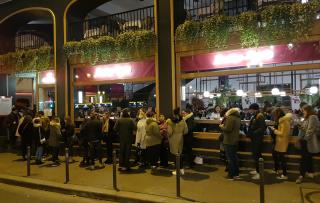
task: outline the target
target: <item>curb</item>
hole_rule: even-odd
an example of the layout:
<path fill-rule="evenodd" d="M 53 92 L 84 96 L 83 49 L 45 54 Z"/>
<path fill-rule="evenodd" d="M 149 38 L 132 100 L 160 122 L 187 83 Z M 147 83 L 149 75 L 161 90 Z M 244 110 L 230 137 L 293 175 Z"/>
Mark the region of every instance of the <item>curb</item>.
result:
<path fill-rule="evenodd" d="M 75 195 L 81 197 L 110 201 L 123 202 L 138 203 L 142 202 L 144 203 L 148 202 L 153 203 L 165 203 L 169 202 L 172 203 L 176 203 L 189 202 L 184 199 L 179 199 L 162 196 L 146 194 L 132 192 L 109 190 L 111 189 L 104 189 L 87 186 L 74 185 L 70 184 L 64 184 L 48 181 L 15 176 L 5 175 L 0 175 L 0 182 L 7 184 L 12 185 L 47 191 L 65 194 L 70 195 Z"/>

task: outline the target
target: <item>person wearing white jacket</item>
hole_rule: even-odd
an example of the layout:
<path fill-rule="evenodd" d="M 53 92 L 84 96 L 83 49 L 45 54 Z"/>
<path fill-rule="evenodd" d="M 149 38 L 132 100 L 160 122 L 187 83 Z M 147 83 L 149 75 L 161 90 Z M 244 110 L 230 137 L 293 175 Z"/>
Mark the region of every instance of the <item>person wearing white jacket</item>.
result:
<path fill-rule="evenodd" d="M 144 167 L 146 164 L 146 146 L 145 142 L 146 132 L 146 116 L 144 112 L 142 111 L 140 111 L 139 116 L 139 120 L 137 124 L 137 126 L 136 139 L 135 144 L 138 149 L 138 159 L 136 160 L 140 161 L 141 166 Z"/>

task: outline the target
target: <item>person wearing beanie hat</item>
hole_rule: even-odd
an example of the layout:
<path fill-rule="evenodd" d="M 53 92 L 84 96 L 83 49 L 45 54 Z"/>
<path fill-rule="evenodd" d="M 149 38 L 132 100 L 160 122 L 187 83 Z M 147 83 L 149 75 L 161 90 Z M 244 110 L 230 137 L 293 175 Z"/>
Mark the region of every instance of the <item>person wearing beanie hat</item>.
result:
<path fill-rule="evenodd" d="M 250 136 L 252 148 L 251 146 L 252 151 L 252 155 L 254 160 L 255 166 L 256 167 L 255 171 L 251 171 L 250 174 L 253 175 L 252 179 L 260 179 L 259 170 L 259 159 L 263 157 L 262 156 L 263 140 L 266 128 L 266 124 L 264 115 L 259 111 L 260 107 L 257 103 L 254 103 L 249 106 L 249 110 L 252 115 L 252 117 L 250 120 L 248 131 L 249 138 Z"/>

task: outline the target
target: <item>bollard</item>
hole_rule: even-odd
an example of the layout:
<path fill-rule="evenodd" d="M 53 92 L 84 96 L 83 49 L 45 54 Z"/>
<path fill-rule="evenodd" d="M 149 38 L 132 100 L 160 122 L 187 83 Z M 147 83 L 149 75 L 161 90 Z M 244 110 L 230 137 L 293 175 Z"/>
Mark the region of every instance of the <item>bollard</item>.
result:
<path fill-rule="evenodd" d="M 66 170 L 65 184 L 69 182 L 69 150 L 67 147 L 65 150 L 65 156 Z"/>
<path fill-rule="evenodd" d="M 180 194 L 180 162 L 181 160 L 179 152 L 176 156 L 176 196 L 178 197 L 182 196 Z"/>
<path fill-rule="evenodd" d="M 117 161 L 116 150 L 113 150 L 113 188 L 116 190 L 118 190 L 117 185 Z"/>
<path fill-rule="evenodd" d="M 264 160 L 265 159 L 261 158 L 259 160 L 259 165 L 260 181 L 260 203 L 265 203 L 265 197 L 264 182 Z"/>
<path fill-rule="evenodd" d="M 30 176 L 30 168 L 31 170 L 30 166 L 31 154 L 31 148 L 29 145 L 27 148 L 27 176 Z"/>

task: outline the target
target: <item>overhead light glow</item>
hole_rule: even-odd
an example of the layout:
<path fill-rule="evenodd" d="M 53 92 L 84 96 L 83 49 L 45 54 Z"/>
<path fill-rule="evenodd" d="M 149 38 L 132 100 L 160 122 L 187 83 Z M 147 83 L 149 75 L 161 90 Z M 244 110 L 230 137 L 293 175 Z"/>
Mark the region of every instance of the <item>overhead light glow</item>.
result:
<path fill-rule="evenodd" d="M 50 72 L 47 72 L 45 76 L 41 79 L 41 82 L 44 84 L 53 84 L 57 81 L 56 80 L 54 76 L 54 74 L 51 70 Z"/>
<path fill-rule="evenodd" d="M 210 92 L 209 91 L 205 91 L 203 94 L 204 97 L 207 98 L 210 96 Z"/>
<path fill-rule="evenodd" d="M 83 91 L 78 91 L 78 103 L 81 104 L 83 103 Z"/>
<path fill-rule="evenodd" d="M 261 98 L 262 96 L 261 92 L 256 92 L 255 95 L 256 98 Z"/>
<path fill-rule="evenodd" d="M 286 96 L 286 92 L 285 91 L 281 91 L 280 94 L 281 97 L 285 97 Z"/>
<path fill-rule="evenodd" d="M 319 90 L 318 87 L 314 86 L 312 86 L 312 88 L 311 86 L 309 90 L 310 94 L 317 94 Z"/>
<path fill-rule="evenodd" d="M 236 93 L 237 96 L 242 97 L 244 95 L 244 91 L 242 90 L 237 90 Z"/>
<path fill-rule="evenodd" d="M 277 88 L 273 88 L 271 91 L 272 95 L 276 96 L 280 95 L 280 90 Z"/>
<path fill-rule="evenodd" d="M 186 87 L 184 86 L 182 86 L 182 101 L 186 101 Z"/>
<path fill-rule="evenodd" d="M 211 93 L 209 96 L 210 99 L 213 99 L 214 97 L 213 93 L 212 95 Z"/>

